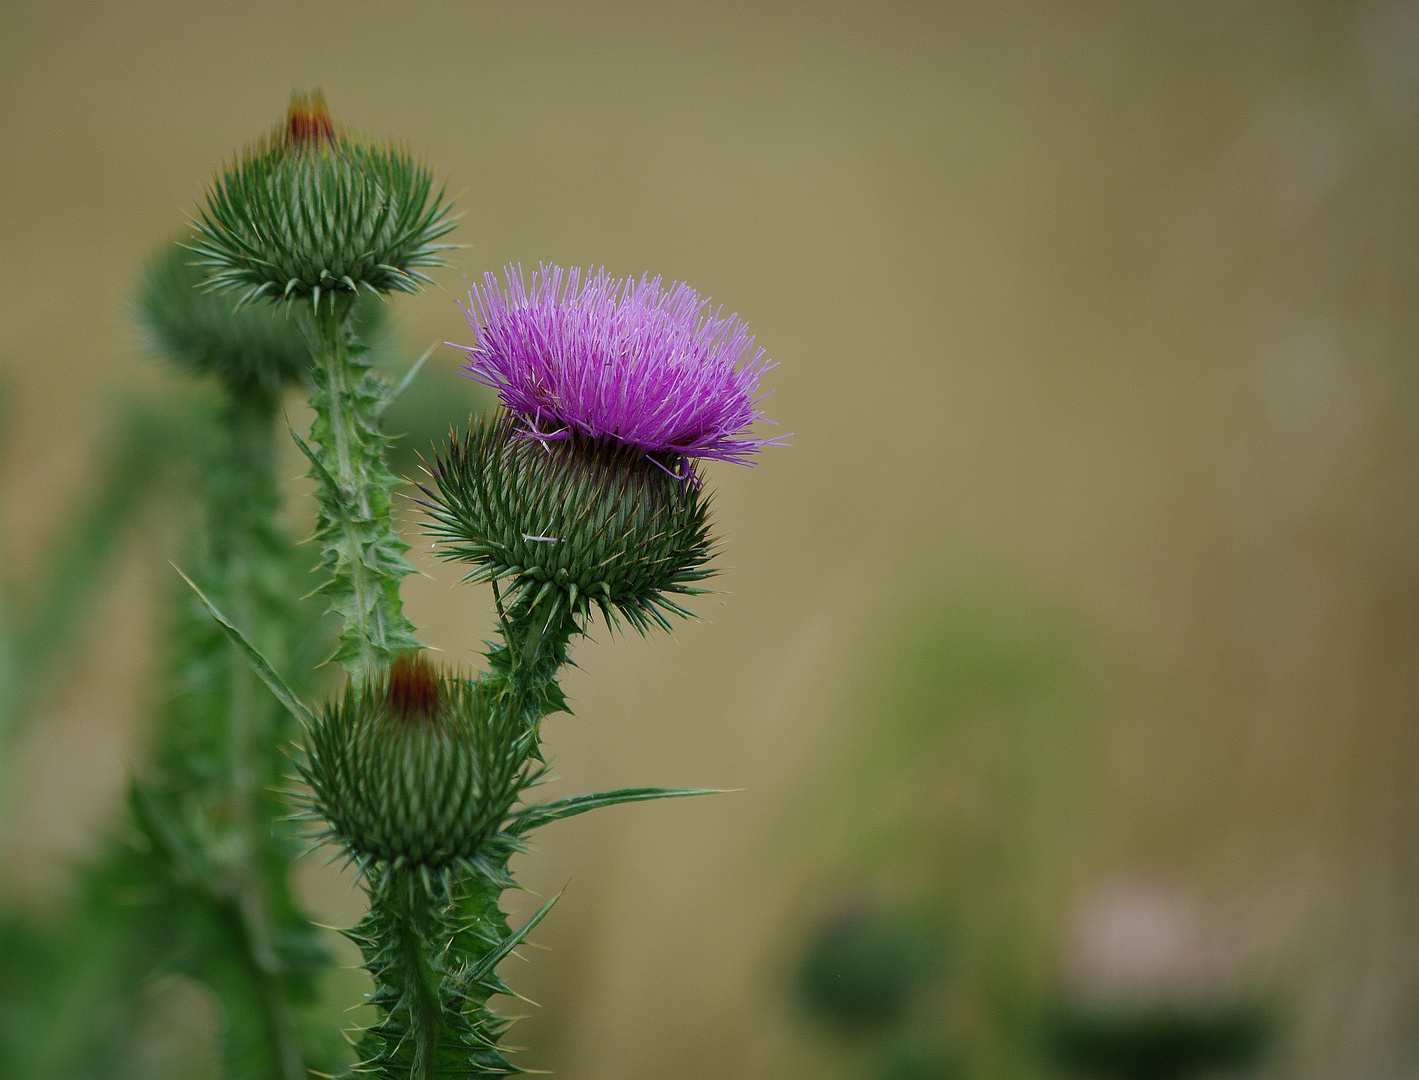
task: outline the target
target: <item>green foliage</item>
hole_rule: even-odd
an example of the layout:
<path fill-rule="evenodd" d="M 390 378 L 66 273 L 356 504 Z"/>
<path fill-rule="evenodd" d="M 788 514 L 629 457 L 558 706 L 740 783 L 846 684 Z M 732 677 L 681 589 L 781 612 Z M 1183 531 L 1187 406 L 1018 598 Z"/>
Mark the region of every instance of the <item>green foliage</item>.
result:
<path fill-rule="evenodd" d="M 575 436 L 550 442 L 519 433 L 512 418 L 478 420 L 440 455 L 432 471 L 436 488 L 425 488 L 432 535 L 442 542 L 439 557 L 475 564 L 468 581 L 511 579 L 511 597 L 535 605 L 550 597 L 555 607 L 585 618 L 594 602 L 611 624 L 620 613 L 641 633 L 653 624 L 669 629 L 666 613 L 688 614 L 665 594 L 697 594 L 695 584 L 712 575 L 707 564 L 713 553 L 706 498 L 695 474 L 677 479 L 674 466 L 690 469 L 680 458 L 657 460 L 634 448 Z"/>
<path fill-rule="evenodd" d="M 430 280 L 418 269 L 443 265 L 442 252 L 451 246 L 436 243 L 456 226 L 442 192 L 433 193 L 431 172 L 400 151 L 332 134 L 308 138 L 291 137 L 290 127 L 299 107 L 295 104 L 286 131 L 249 150 L 207 190 L 207 204 L 196 223 L 199 239 L 194 248 L 213 288 L 243 290 L 242 305 L 259 297 L 306 302 L 319 311 L 323 295 L 334 304 L 336 294 L 411 292 Z"/>
<path fill-rule="evenodd" d="M 194 375 L 214 374 L 227 386 L 273 394 L 288 386 L 309 386 L 312 360 L 309 343 L 290 313 L 270 306 L 235 307 L 230 297 L 199 290 L 206 277 L 187 242 L 167 244 L 144 271 L 132 307 L 149 351 Z M 378 334 L 383 323 L 385 305 L 376 297 L 366 295 L 356 307 L 355 322 L 365 341 Z"/>
<path fill-rule="evenodd" d="M 547 824 L 596 809 L 624 803 L 722 793 L 717 789 L 675 789 L 649 787 L 617 790 L 567 798 L 530 806 L 516 814 L 509 824 L 507 831 L 519 837 Z"/>

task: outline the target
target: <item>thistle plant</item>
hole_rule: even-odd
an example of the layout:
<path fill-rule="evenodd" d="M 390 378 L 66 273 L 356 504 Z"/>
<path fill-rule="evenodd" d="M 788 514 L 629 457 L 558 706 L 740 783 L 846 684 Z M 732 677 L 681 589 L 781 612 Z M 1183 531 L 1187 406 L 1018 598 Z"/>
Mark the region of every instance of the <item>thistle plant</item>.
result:
<path fill-rule="evenodd" d="M 687 447 L 745 462 L 758 444 L 748 437 L 761 359 L 732 320 L 719 320 L 683 285 L 663 295 L 657 282 L 616 282 L 597 274 L 586 291 L 575 287 L 581 276 L 547 268 L 528 291 L 510 269 L 506 294 L 490 279 L 470 297 L 469 372 L 499 390 L 506 412 L 475 422 L 433 462 L 423 502 L 440 557 L 470 564 L 465 580 L 492 583 L 501 636 L 486 653 L 487 669 L 472 681 L 402 657 L 385 680 L 350 687 L 343 702 L 314 718 L 302 774 L 311 788 L 310 809 L 359 868 L 371 896 L 370 915 L 354 933 L 375 981 L 380 1020 L 364 1032 L 359 1048 L 364 1069 L 386 1077 L 477 1077 L 518 1072 L 498 1044 L 508 1024 L 487 1007 L 493 994 L 510 993 L 495 968 L 549 911 L 555 897 L 515 932 L 499 907 L 499 895 L 514 884 L 508 862 L 536 829 L 562 818 L 617 803 L 704 793 L 687 789 L 635 788 L 535 804 L 526 795 L 546 774 L 540 746 L 540 722 L 566 706 L 557 678 L 572 640 L 588 630 L 594 608 L 613 627 L 623 618 L 641 633 L 687 611 L 670 596 L 695 594 L 713 550 L 706 493 Z M 541 376 L 547 387 L 577 387 L 583 394 L 536 398 L 527 392 Z"/>
<path fill-rule="evenodd" d="M 390 497 L 398 482 L 385 464 L 380 418 L 397 391 L 372 368 L 352 318 L 357 295 L 415 291 L 429 279 L 419 269 L 439 265 L 448 246 L 436 242 L 455 227 L 442 192 L 434 192 L 431 171 L 398 149 L 377 146 L 336 128 L 321 95 L 295 98 L 284 125 L 246 152 L 212 186 L 196 223 L 200 239 L 192 247 L 213 291 L 240 290 L 239 305 L 270 299 L 293 308 L 313 358 L 315 420 L 309 441 L 296 437 L 311 463 L 320 506 L 317 531 L 328 579 L 322 590 L 344 623 L 335 657 L 357 682 L 385 667 L 398 652 L 420 646 L 399 601 L 399 581 L 412 570 L 390 514 Z"/>
<path fill-rule="evenodd" d="M 142 979 L 175 970 L 204 981 L 221 1007 L 225 1075 L 296 1080 L 340 1068 L 316 1011 L 327 952 L 291 886 L 302 830 L 354 866 L 369 913 L 350 931 L 373 983 L 374 1021 L 354 1034 L 350 1075 L 426 1080 L 521 1073 L 500 1041 L 510 1025 L 489 1002 L 511 992 L 497 968 L 553 908 L 555 896 L 515 930 L 500 905 L 514 881 L 510 861 L 543 825 L 608 805 L 705 793 L 702 789 L 632 788 L 537 802 L 532 791 L 547 777 L 541 723 L 568 706 L 558 680 L 573 645 L 599 619 L 609 629 L 668 630 L 711 575 L 715 546 L 703 462 L 749 463 L 770 440 L 754 436 L 766 358 L 737 316 L 725 316 L 687 286 L 544 266 L 528 283 L 517 268 L 474 287 L 465 310 L 473 336 L 463 373 L 498 392 L 502 408 L 454 434 L 429 460 L 419 499 L 437 556 L 467 566 L 466 582 L 490 584 L 499 628 L 477 671 L 432 662 L 403 611 L 399 585 L 412 570 L 392 513 L 384 413 L 420 366 L 393 386 L 370 363 L 371 303 L 420 288 L 444 258 L 455 220 L 429 169 L 405 152 L 339 128 L 319 95 L 295 98 L 283 124 L 234 160 L 208 188 L 191 237 L 148 267 L 134 306 L 149 349 L 214 387 L 195 452 L 198 509 L 180 558 L 186 583 L 169 628 L 164 694 L 149 756 L 131 784 L 129 821 L 84 875 L 84 919 L 111 947 L 84 951 L 69 990 L 31 1013 L 50 1016 L 23 1076 L 122 1075 L 121 1053 L 92 1030 L 77 1036 L 65 1024 L 101 1015 L 100 1000 L 131 1002 Z M 308 460 L 319 507 L 311 556 L 283 533 L 274 464 L 283 395 L 307 392 L 314 417 L 309 434 L 289 433 Z M 320 700 L 324 661 L 344 685 Z M 315 608 L 303 600 L 312 568 L 320 575 Z M 85 1069 L 65 1048 L 84 1044 Z"/>

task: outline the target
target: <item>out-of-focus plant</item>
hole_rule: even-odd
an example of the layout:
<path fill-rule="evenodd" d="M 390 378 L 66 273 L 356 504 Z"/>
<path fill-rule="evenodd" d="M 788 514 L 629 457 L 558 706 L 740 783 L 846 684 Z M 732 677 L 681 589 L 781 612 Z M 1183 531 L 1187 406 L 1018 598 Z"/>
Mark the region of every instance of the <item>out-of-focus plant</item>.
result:
<path fill-rule="evenodd" d="M 899 1023 L 919 993 L 939 976 L 942 963 L 940 936 L 918 921 L 889 917 L 861 907 L 841 914 L 820 926 L 800 962 L 796 983 L 799 998 L 807 1014 L 841 1032 L 869 1034 Z"/>
<path fill-rule="evenodd" d="M 233 1076 L 305 1076 L 305 1062 L 334 1064 L 333 1044 L 324 1034 L 302 1033 L 302 1007 L 315 999 L 314 975 L 327 961 L 316 930 L 293 906 L 289 875 L 300 844 L 288 821 L 289 809 L 272 791 L 286 772 L 291 725 L 186 587 L 176 591 L 167 633 L 149 758 L 129 787 L 130 819 L 80 873 L 70 920 L 38 929 L 16 919 L 14 931 L 33 947 L 10 985 L 24 990 L 11 1015 L 29 1015 L 0 1045 L 7 1074 L 25 1077 L 119 1076 L 131 1067 L 146 981 L 163 972 L 187 972 L 209 985 L 221 1008 L 226 1069 Z M 174 243 L 147 267 L 133 302 L 146 350 L 203 384 L 178 402 L 137 410 L 92 510 L 57 550 L 64 586 L 50 589 L 41 625 L 28 632 L 57 646 L 120 533 L 119 518 L 141 492 L 162 484 L 188 530 L 180 557 L 214 594 L 230 598 L 251 636 L 262 641 L 294 679 L 309 682 L 325 636 L 318 607 L 301 601 L 311 563 L 277 525 L 278 487 L 272 471 L 277 407 L 286 388 L 309 383 L 309 352 L 296 328 L 265 311 L 233 311 L 231 303 L 203 293 L 188 249 Z M 45 676 L 46 648 L 35 643 L 33 662 L 19 669 L 32 682 Z"/>
<path fill-rule="evenodd" d="M 207 453 L 209 440 L 203 400 L 193 395 L 162 401 L 133 401 L 119 409 L 119 420 L 103 442 L 98 473 L 46 547 L 44 564 L 23 584 L 10 575 L 0 585 L 0 810 L 8 809 L 11 753 L 45 701 L 44 692 L 60 678 L 62 661 L 78 647 L 135 516 L 154 495 L 183 488 L 195 461 Z M 16 907 L 0 912 L 0 1075 L 22 1077 L 125 1076 L 125 1046 L 141 1003 L 127 978 L 133 940 L 131 911 L 104 867 L 85 872 L 69 919 L 36 918 Z"/>
<path fill-rule="evenodd" d="M 1098 765 L 1089 734 L 1109 705 L 1099 689 L 1110 658 L 1095 630 L 1068 609 L 1052 609 L 1014 587 L 980 588 L 923 602 L 891 613 L 892 629 L 869 654 L 864 683 L 854 697 L 855 733 L 813 807 L 812 844 L 824 877 L 874 882 L 874 889 L 931 924 L 949 927 L 952 945 L 950 971 L 939 991 L 923 993 L 902 1033 L 900 1068 L 957 1069 L 964 1075 L 1043 1078 L 1052 1068 L 1039 1046 L 1039 1012 L 1052 989 L 1053 911 L 1065 901 L 1078 866 L 1090 863 L 1090 852 L 1058 843 L 1089 811 L 1078 794 L 1098 787 L 1087 779 Z M 842 799 L 843 790 L 873 792 L 872 800 Z M 876 1072 L 885 1066 L 871 1054 L 863 1064 Z M 893 950 L 882 948 L 878 955 L 885 964 Z"/>
<path fill-rule="evenodd" d="M 942 928 L 928 920 L 887 913 L 860 903 L 822 923 L 808 943 L 797 969 L 795 987 L 801 1009 L 824 1029 L 865 1057 L 873 1075 L 883 1080 L 947 1080 L 960 1072 L 960 1053 L 929 1014 L 929 998 L 948 972 Z"/>
<path fill-rule="evenodd" d="M 1219 1074 L 1233 1076 L 1252 1071 L 1262 1060 L 1271 1036 L 1271 1021 L 1266 1011 L 1250 1003 L 1224 1002 L 1196 1005 L 1075 1003 L 1061 1007 L 1050 1023 L 1051 1046 L 1057 1060 L 1071 1072 L 1113 1080 L 1173 1080 Z"/>
<path fill-rule="evenodd" d="M 1261 1062 L 1272 1038 L 1273 1014 L 1242 988 L 1236 944 L 1218 925 L 1207 925 L 1196 906 L 1177 890 L 1154 883 L 1133 882 L 1094 890 L 1080 909 L 1066 943 L 1066 991 L 1045 1021 L 1046 1037 L 1054 1058 L 1072 1073 L 1121 1080 L 1174 1080 L 1217 1073 L 1235 1075 L 1251 1071 Z"/>

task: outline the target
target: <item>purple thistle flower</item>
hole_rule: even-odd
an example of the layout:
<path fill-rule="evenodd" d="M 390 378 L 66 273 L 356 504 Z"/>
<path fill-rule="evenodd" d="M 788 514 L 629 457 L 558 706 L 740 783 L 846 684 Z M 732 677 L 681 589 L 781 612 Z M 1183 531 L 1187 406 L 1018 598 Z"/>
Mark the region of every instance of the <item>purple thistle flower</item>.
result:
<path fill-rule="evenodd" d="M 564 438 L 573 432 L 614 440 L 651 452 L 664 452 L 747 464 L 760 447 L 780 440 L 752 438 L 748 429 L 760 418 L 758 382 L 771 365 L 737 316 L 723 316 L 683 282 L 662 290 L 660 278 L 614 279 L 601 270 L 583 277 L 581 270 L 544 265 L 527 288 L 520 267 L 506 268 L 506 292 L 491 273 L 471 291 L 465 314 L 476 335 L 475 345 L 462 347 L 469 357 L 465 373 L 496 390 L 509 411 L 521 415 L 540 438 Z"/>

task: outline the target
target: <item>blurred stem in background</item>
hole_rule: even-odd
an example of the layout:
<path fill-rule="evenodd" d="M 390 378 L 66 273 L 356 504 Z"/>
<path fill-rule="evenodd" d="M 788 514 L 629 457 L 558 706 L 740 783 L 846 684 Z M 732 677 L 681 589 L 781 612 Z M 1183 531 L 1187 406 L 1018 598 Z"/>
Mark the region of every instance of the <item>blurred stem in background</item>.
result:
<path fill-rule="evenodd" d="M 162 711 L 151 773 L 135 782 L 131 798 L 140 831 L 136 852 L 144 858 L 182 939 L 173 963 L 211 986 L 223 1011 L 225 1072 L 230 1076 L 302 1078 L 310 1066 L 330 1066 L 329 1050 L 302 1039 L 299 1011 L 315 999 L 315 977 L 328 962 L 318 931 L 295 906 L 289 878 L 300 847 L 281 788 L 295 729 L 289 716 L 259 683 L 243 654 L 226 639 L 189 592 L 177 598 L 178 614 L 171 643 L 170 695 Z M 309 565 L 275 523 L 279 505 L 273 465 L 277 397 L 258 385 L 226 385 L 213 455 L 203 470 L 206 521 L 184 556 L 185 568 L 291 682 L 310 689 L 321 636 L 317 613 L 298 601 Z"/>
<path fill-rule="evenodd" d="M 104 464 L 98 478 L 79 500 L 44 549 L 44 561 L 25 588 L 10 575 L 0 576 L 0 816 L 9 811 L 9 765 L 14 745 L 45 700 L 42 691 L 52 686 L 62 661 L 71 654 L 128 535 L 128 526 L 151 493 L 174 480 L 181 467 L 190 465 L 204 431 L 186 402 L 129 403 L 97 456 Z"/>
<path fill-rule="evenodd" d="M 281 788 L 294 731 L 290 716 L 259 684 L 244 655 L 226 638 L 185 583 L 175 582 L 157 724 L 148 760 L 130 786 L 131 820 L 81 874 L 75 910 L 63 931 L 49 933 L 17 923 L 36 949 L 50 953 L 49 963 L 24 969 L 53 975 L 20 991 L 16 1014 L 31 1022 L 0 1034 L 0 1057 L 7 1075 L 38 1079 L 125 1075 L 135 1059 L 134 1034 L 144 1007 L 144 987 L 161 972 L 189 973 L 210 987 L 220 1011 L 224 1075 L 302 1080 L 311 1068 L 332 1069 L 340 1060 L 328 1016 L 313 1024 L 305 1014 L 328 959 L 319 933 L 293 902 L 290 875 L 300 847 Z M 162 443 L 165 455 L 195 463 L 197 507 L 181 557 L 187 572 L 230 611 L 238 624 L 293 684 L 310 693 L 329 639 L 317 605 L 301 601 L 311 563 L 279 527 L 280 493 L 273 470 L 277 411 L 285 387 L 306 379 L 310 356 L 296 327 L 265 312 L 233 312 L 229 302 L 203 295 L 186 251 L 174 244 L 148 268 L 135 306 L 151 348 L 194 376 L 216 377 L 216 399 L 195 396 L 168 411 L 188 437 Z M 68 538 L 78 561 L 118 533 L 102 520 Z M 165 471 L 144 458 L 114 472 L 120 478 L 162 479 Z M 124 506 L 133 501 L 133 481 L 112 483 L 97 507 Z M 51 625 L 68 627 L 69 612 L 58 606 L 45 613 Z M 36 650 L 47 643 L 32 629 Z"/>

